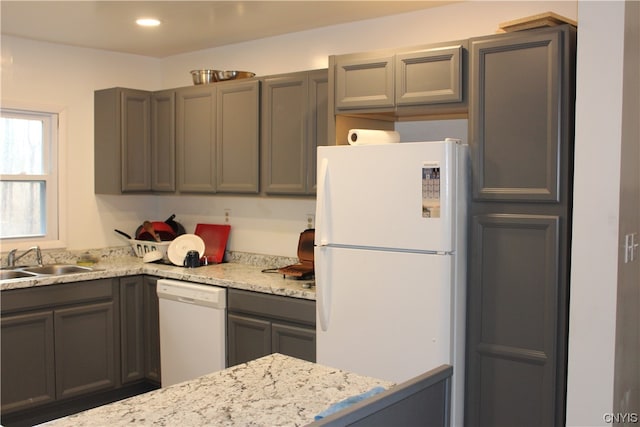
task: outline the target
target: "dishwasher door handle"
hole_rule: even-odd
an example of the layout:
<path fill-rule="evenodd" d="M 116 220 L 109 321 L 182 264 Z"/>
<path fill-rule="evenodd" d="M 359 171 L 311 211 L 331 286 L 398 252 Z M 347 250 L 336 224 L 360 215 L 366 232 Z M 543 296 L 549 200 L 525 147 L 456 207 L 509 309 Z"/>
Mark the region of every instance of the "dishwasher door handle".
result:
<path fill-rule="evenodd" d="M 183 297 L 181 296 L 177 298 L 177 301 L 185 303 L 193 304 L 196 302 L 193 298 Z"/>

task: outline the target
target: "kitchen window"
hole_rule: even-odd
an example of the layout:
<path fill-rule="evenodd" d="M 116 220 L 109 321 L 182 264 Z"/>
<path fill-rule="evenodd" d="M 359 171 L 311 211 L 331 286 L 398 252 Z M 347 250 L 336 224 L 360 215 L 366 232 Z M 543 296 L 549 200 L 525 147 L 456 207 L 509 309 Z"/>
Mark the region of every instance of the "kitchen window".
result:
<path fill-rule="evenodd" d="M 0 112 L 0 238 L 3 244 L 20 247 L 36 244 L 46 247 L 56 246 L 56 242 L 60 242 L 59 211 L 59 164 L 58 160 L 59 144 L 59 112 L 45 112 L 2 108 Z"/>

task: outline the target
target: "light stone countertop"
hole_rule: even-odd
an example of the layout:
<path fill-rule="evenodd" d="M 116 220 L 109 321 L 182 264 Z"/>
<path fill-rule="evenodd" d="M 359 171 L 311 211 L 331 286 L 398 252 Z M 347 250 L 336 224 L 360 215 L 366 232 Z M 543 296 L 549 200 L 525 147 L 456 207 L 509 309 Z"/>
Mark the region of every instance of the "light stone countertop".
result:
<path fill-rule="evenodd" d="M 129 276 L 142 274 L 197 283 L 212 285 L 304 299 L 315 300 L 315 288 L 313 280 L 299 280 L 291 278 L 284 278 L 282 274 L 261 272 L 266 267 L 238 262 L 229 262 L 195 268 L 187 268 L 159 263 L 144 263 L 141 258 L 133 256 L 103 257 L 99 262 L 93 265 L 93 271 L 82 273 L 54 276 L 42 276 L 0 281 L 0 291 L 98 279 Z M 274 267 L 280 267 L 287 264 L 275 264 Z M 75 260 L 68 262 L 75 264 Z"/>
<path fill-rule="evenodd" d="M 49 422 L 44 425 L 58 427 L 154 425 L 161 426 L 300 426 L 313 422 L 315 416 L 332 405 L 349 397 L 361 394 L 378 386 L 389 388 L 393 383 L 351 373 L 279 354 L 273 354 L 256 360 L 204 376 L 197 379 L 150 392 Z"/>

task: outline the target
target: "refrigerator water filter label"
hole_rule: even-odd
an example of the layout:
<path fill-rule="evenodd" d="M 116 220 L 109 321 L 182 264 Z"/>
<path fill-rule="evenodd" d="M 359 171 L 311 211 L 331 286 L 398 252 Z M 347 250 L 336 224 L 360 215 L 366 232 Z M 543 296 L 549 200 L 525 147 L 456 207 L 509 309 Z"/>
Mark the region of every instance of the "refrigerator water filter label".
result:
<path fill-rule="evenodd" d="M 427 218 L 440 218 L 440 166 L 438 162 L 424 162 L 422 169 L 422 217 Z"/>

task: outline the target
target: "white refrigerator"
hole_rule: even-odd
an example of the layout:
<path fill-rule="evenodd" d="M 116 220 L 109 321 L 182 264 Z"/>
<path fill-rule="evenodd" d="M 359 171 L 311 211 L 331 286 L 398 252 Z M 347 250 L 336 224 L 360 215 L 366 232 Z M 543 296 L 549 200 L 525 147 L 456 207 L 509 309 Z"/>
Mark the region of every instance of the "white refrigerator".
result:
<path fill-rule="evenodd" d="M 462 425 L 463 415 L 465 321 L 466 299 L 466 246 L 468 191 L 468 146 L 455 138 L 442 141 L 350 146 L 318 147 L 318 179 L 315 236 L 315 262 L 317 317 L 317 363 L 381 379 L 402 382 L 442 364 L 453 364 L 451 425 Z"/>

